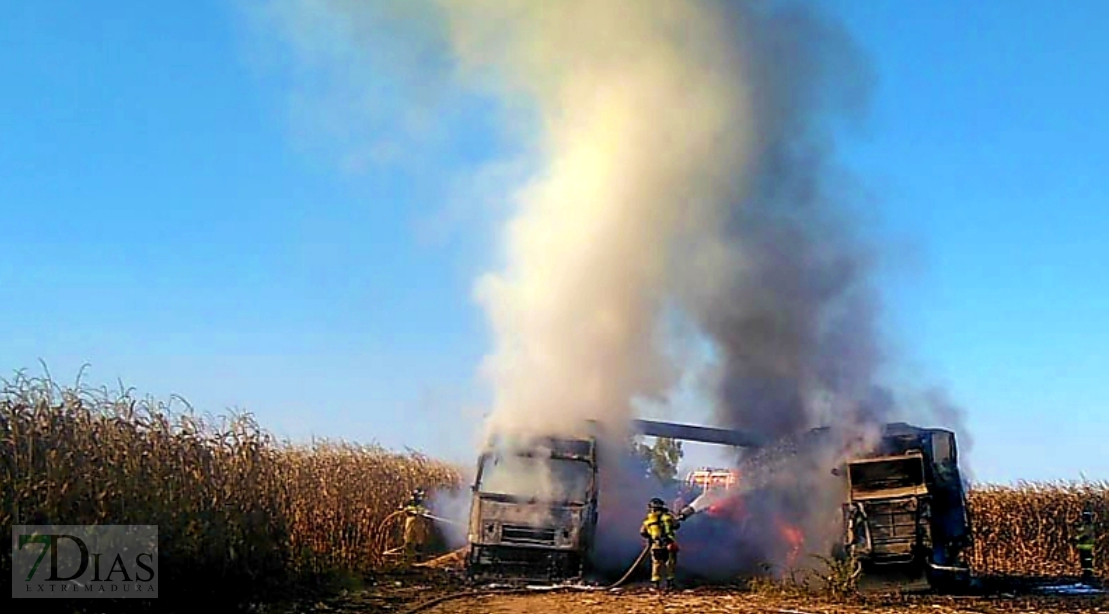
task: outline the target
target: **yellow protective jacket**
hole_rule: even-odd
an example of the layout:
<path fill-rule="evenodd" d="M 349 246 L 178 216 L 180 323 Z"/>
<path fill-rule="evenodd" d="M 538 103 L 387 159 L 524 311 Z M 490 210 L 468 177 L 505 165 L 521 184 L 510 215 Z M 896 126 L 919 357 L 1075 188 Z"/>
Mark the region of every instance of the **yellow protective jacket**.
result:
<path fill-rule="evenodd" d="M 657 549 L 665 548 L 676 541 L 676 531 L 681 525 L 669 511 L 651 511 L 642 523 L 640 534 L 643 538 L 650 540 L 651 547 Z"/>
<path fill-rule="evenodd" d="M 408 500 L 401 509 L 407 516 L 412 517 L 421 516 L 427 512 L 427 508 L 414 500 Z"/>
<path fill-rule="evenodd" d="M 1079 550 L 1093 550 L 1096 539 L 1094 527 L 1090 525 L 1079 525 L 1074 541 L 1075 547 Z"/>

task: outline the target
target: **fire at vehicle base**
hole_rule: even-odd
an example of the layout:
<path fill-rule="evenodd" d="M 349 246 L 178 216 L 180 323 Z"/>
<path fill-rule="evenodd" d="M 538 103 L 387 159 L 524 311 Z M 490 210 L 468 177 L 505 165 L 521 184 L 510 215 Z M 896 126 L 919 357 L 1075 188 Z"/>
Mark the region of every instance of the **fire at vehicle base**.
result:
<path fill-rule="evenodd" d="M 970 544 L 970 529 L 954 437 L 950 431 L 898 423 L 886 425 L 878 447 L 870 454 L 853 458 L 831 471 L 843 481 L 843 542 L 830 555 L 855 570 L 859 588 L 888 587 L 903 590 L 958 590 L 968 585 L 971 575 L 962 555 Z M 471 509 L 466 570 L 470 580 L 524 583 L 582 581 L 593 574 L 599 501 L 598 438 L 592 435 L 579 438 L 542 438 L 522 445 L 491 447 L 480 456 Z M 647 434 L 736 446 L 753 446 L 756 439 L 745 433 L 666 423 L 637 421 Z M 736 487 L 734 476 L 725 474 L 700 476 L 728 493 L 728 498 L 755 509 L 763 493 L 751 487 Z M 795 526 L 782 523 L 779 539 L 791 562 L 798 557 L 803 537 Z M 713 497 L 702 497 L 675 507 L 675 514 L 686 518 L 719 507 Z M 707 547 L 742 550 L 744 545 L 732 539 L 713 539 Z M 814 429 L 805 442 L 819 441 L 828 429 Z M 714 513 L 708 514 L 701 532 L 710 535 Z M 533 476 L 550 475 L 550 483 L 540 484 Z"/>

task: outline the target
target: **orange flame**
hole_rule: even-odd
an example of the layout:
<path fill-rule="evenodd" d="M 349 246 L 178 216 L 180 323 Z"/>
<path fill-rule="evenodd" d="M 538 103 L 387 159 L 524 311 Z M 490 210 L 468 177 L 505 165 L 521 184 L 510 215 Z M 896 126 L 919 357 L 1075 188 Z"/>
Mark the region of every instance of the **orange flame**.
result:
<path fill-rule="evenodd" d="M 786 560 L 787 566 L 792 567 L 800 554 L 804 539 L 804 535 L 801 529 L 778 518 L 776 522 L 779 533 L 784 541 L 788 546 L 787 558 Z"/>

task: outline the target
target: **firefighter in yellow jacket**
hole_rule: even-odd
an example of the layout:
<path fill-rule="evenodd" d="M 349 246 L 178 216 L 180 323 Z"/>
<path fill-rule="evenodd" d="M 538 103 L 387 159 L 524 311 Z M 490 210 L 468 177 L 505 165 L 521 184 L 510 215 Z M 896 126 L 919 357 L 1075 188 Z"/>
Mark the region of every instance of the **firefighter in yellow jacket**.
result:
<path fill-rule="evenodd" d="M 652 581 L 660 588 L 673 588 L 678 551 L 676 532 L 680 524 L 667 508 L 664 501 L 658 498 L 653 498 L 649 503 L 647 516 L 643 522 L 640 533 L 643 538 L 648 540 L 651 552 L 652 562 Z"/>
<path fill-rule="evenodd" d="M 424 504 L 425 492 L 421 489 L 415 489 L 411 497 L 401 508 L 405 515 L 404 534 L 404 547 L 406 560 L 411 561 L 422 554 L 427 537 L 427 519 L 425 515 L 429 512 Z"/>
<path fill-rule="evenodd" d="M 1076 532 L 1072 541 L 1078 552 L 1083 581 L 1089 581 L 1093 579 L 1094 565 L 1094 551 L 1096 536 L 1092 512 L 1087 510 L 1083 512 L 1081 520 L 1076 528 Z"/>

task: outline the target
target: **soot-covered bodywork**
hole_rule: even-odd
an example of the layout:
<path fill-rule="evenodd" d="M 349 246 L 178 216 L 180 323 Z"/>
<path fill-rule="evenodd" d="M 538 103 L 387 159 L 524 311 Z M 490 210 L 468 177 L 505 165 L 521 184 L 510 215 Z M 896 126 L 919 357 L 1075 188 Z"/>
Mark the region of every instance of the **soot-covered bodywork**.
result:
<path fill-rule="evenodd" d="M 586 572 L 593 545 L 597 518 L 597 449 L 595 437 L 577 439 L 545 438 L 512 444 L 502 442 L 493 445 L 480 456 L 471 507 L 467 575 L 474 580 L 493 578 L 504 581 L 554 581 L 581 578 Z"/>
<path fill-rule="evenodd" d="M 938 588 L 963 583 L 969 579 L 969 568 L 962 555 L 971 543 L 964 487 L 959 469 L 955 437 L 951 431 L 935 428 L 921 428 L 902 423 L 887 424 L 877 450 L 867 456 L 850 460 L 840 471 L 846 482 L 846 495 L 843 507 L 845 532 L 843 555 L 856 562 L 864 577 L 875 578 L 888 573 L 921 581 Z"/>

